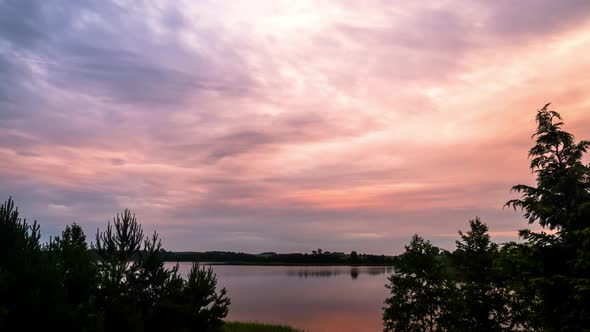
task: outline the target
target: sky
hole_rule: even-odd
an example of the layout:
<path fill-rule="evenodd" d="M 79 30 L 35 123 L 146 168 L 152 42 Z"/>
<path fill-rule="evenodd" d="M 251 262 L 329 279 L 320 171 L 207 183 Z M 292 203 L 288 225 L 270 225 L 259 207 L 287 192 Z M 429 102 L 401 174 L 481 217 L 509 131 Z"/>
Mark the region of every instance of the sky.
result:
<path fill-rule="evenodd" d="M 581 140 L 590 136 L 590 0 L 453 1 L 373 0 L 312 1 L 138 1 L 0 0 L 0 200 L 13 196 L 24 218 L 39 221 L 45 240 L 73 222 L 81 223 L 91 242 L 98 227 L 103 230 L 115 214 L 129 207 L 149 233 L 157 229 L 167 250 L 207 250 L 307 252 L 317 248 L 333 251 L 399 254 L 414 232 L 449 250 L 470 218 L 482 217 L 495 241 L 516 240 L 516 230 L 527 227 L 521 212 L 503 208 L 513 184 L 534 184 L 527 157 L 536 110 L 548 102 L 565 118 L 565 128 Z"/>

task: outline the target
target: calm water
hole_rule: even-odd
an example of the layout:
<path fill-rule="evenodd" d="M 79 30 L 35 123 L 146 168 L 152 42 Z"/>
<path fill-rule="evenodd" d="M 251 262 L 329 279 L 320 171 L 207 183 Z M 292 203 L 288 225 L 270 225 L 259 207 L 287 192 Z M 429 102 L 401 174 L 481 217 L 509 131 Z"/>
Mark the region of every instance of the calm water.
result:
<path fill-rule="evenodd" d="M 218 277 L 218 285 L 227 289 L 232 302 L 228 319 L 233 320 L 269 322 L 286 324 L 303 329 L 308 332 L 366 332 L 382 331 L 381 310 L 387 291 L 384 286 L 392 269 L 388 267 L 308 266 L 246 266 L 212 265 Z M 180 263 L 180 271 L 184 276 L 190 269 L 191 263 Z"/>

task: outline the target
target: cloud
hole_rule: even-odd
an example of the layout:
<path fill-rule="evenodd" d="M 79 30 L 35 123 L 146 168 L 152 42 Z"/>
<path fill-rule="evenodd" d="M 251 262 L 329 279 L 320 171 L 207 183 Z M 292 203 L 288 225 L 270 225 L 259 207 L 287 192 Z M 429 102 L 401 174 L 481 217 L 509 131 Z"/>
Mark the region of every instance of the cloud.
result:
<path fill-rule="evenodd" d="M 19 55 L 22 66 L 36 66 L 42 74 L 40 79 L 45 79 L 46 83 L 65 90 L 73 90 L 113 102 L 159 104 L 181 103 L 189 91 L 200 90 L 228 94 L 238 94 L 248 89 L 248 77 L 240 71 L 239 58 L 233 58 L 237 63 L 221 66 L 212 65 L 211 59 L 192 49 L 173 36 L 163 43 L 159 38 L 164 37 L 152 30 L 163 29 L 184 29 L 184 20 L 179 12 L 156 8 L 155 19 L 136 17 L 137 12 L 153 10 L 152 4 L 146 3 L 134 9 L 130 4 L 79 2 L 74 4 L 59 1 L 49 5 L 38 1 L 8 2 L 4 3 L 1 22 L 6 26 L 2 35 L 10 44 L 13 51 Z M 222 46 L 214 56 L 230 58 Z M 224 71 L 232 69 L 231 77 Z"/>
<path fill-rule="evenodd" d="M 0 30 L 4 39 L 15 45 L 27 47 L 30 47 L 40 40 L 44 38 L 50 30 L 45 28 L 54 28 L 44 25 L 43 8 L 41 1 L 27 0 L 21 1 L 2 1 L 2 11 L 0 17 Z"/>
<path fill-rule="evenodd" d="M 507 0 L 502 0 L 493 2 L 483 1 L 478 3 L 486 9 L 487 18 L 486 22 L 490 29 L 504 36 L 527 37 L 534 37 L 540 35 L 558 32 L 560 30 L 579 26 L 583 22 L 588 20 L 588 14 L 590 10 L 590 4 L 585 0 L 562 1 L 540 0 L 542 1 L 531 0 L 515 2 Z"/>
<path fill-rule="evenodd" d="M 453 234 L 478 214 L 496 235 L 508 239 L 513 230 L 527 226 L 516 212 L 501 209 L 513 184 L 532 181 L 526 156 L 534 123 L 534 110 L 550 100 L 563 113 L 568 128 L 579 138 L 588 137 L 588 95 L 590 60 L 580 56 L 590 51 L 590 10 L 585 1 L 470 2 L 465 4 L 435 1 L 297 1 L 204 2 L 116 1 L 24 1 L 0 1 L 0 187 L 1 196 L 13 195 L 27 216 L 39 219 L 49 235 L 58 234 L 68 222 L 79 221 L 90 234 L 123 208 L 132 208 L 148 228 L 161 231 L 167 248 L 189 250 L 306 251 L 319 247 L 334 251 L 399 252 L 412 234 L 419 233 L 451 248 L 454 239 L 436 234 Z"/>

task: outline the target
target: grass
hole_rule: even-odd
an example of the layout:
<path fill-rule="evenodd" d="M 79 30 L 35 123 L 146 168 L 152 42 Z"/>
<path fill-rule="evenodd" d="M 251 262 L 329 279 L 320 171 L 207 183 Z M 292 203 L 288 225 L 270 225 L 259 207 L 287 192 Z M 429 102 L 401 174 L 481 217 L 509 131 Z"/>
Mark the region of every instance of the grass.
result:
<path fill-rule="evenodd" d="M 226 322 L 224 325 L 224 332 L 304 332 L 287 326 L 279 325 L 274 325 L 262 323 L 248 322 Z"/>

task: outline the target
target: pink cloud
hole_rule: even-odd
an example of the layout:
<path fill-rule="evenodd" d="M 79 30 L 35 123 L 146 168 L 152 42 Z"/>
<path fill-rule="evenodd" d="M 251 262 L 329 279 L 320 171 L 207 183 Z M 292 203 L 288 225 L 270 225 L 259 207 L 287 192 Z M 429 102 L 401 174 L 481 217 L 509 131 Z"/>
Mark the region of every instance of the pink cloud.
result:
<path fill-rule="evenodd" d="M 589 59 L 580 55 L 590 52 L 590 9 L 583 0 L 569 5 L 548 1 L 530 3 L 532 10 L 514 10 L 508 2 L 472 2 L 468 5 L 434 2 L 391 2 L 371 1 L 281 2 L 253 2 L 185 3 L 163 8 L 147 5 L 134 10 L 109 3 L 85 7 L 56 3 L 67 10 L 62 18 L 52 7 L 28 8 L 18 6 L 4 12 L 30 17 L 39 25 L 1 30 L 0 69 L 13 84 L 0 83 L 0 193 L 21 200 L 25 213 L 48 223 L 52 233 L 75 219 L 92 229 L 126 206 L 137 211 L 144 223 L 161 231 L 168 248 L 204 250 L 213 249 L 264 251 L 308 250 L 322 244 L 329 250 L 398 251 L 411 234 L 418 232 L 447 246 L 453 243 L 439 234 L 453 234 L 478 214 L 489 224 L 493 234 L 506 239 L 515 238 L 514 230 L 526 226 L 519 214 L 501 209 L 513 184 L 532 182 L 527 157 L 536 109 L 550 100 L 566 119 L 567 128 L 579 138 L 590 137 Z M 541 24 L 533 18 L 551 12 L 550 19 Z"/>

